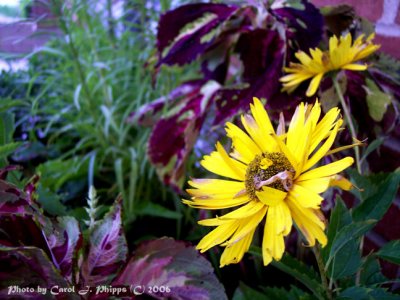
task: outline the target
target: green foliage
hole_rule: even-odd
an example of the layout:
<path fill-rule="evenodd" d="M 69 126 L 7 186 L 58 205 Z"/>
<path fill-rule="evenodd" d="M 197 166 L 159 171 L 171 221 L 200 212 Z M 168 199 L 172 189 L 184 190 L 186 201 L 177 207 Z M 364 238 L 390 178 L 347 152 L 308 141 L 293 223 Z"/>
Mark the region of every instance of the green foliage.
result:
<path fill-rule="evenodd" d="M 353 217 L 355 221 L 365 220 L 372 219 L 380 220 L 386 212 L 390 206 L 397 192 L 400 180 L 400 171 L 393 172 L 395 173 L 388 174 L 383 181 L 380 175 L 379 177 L 374 176 L 369 178 L 376 184 L 371 185 L 376 188 L 374 188 L 373 192 L 369 191 L 365 192 L 369 194 L 368 198 L 363 199 L 362 203 L 354 209 L 353 213 Z M 365 188 L 369 190 L 371 187 L 366 185 Z M 378 182 L 374 182 L 375 178 L 380 180 Z"/>
<path fill-rule="evenodd" d="M 397 240 L 389 242 L 382 247 L 376 254 L 379 257 L 390 262 L 400 265 L 400 240 Z"/>
<path fill-rule="evenodd" d="M 391 103 L 391 96 L 381 91 L 375 83 L 371 79 L 366 79 L 367 87 L 366 86 L 367 95 L 367 99 L 366 97 L 369 113 L 373 120 L 378 122 L 382 120 L 384 115 L 386 112 L 387 108 Z"/>
<path fill-rule="evenodd" d="M 159 208 L 154 210 L 142 204 L 156 198 L 163 202 L 171 198 L 169 192 L 158 183 L 158 179 L 146 158 L 146 144 L 149 130 L 132 123 L 127 122 L 129 115 L 143 105 L 157 98 L 171 89 L 178 80 L 186 80 L 180 75 L 187 70 L 162 69 L 156 86 L 152 89 L 152 73 L 144 66 L 153 62 L 154 35 L 149 24 L 159 17 L 157 12 L 147 9 L 143 1 L 130 1 L 125 10 L 131 14 L 105 23 L 103 15 L 110 15 L 109 8 L 105 8 L 100 12 L 95 13 L 96 1 L 72 1 L 70 8 L 65 6 L 62 1 L 52 1 L 49 7 L 58 18 L 63 36 L 54 40 L 30 54 L 30 68 L 22 90 L 13 84 L 3 93 L 9 97 L 9 101 L 0 102 L 0 110 L 16 107 L 20 110 L 27 104 L 19 99 L 29 99 L 30 111 L 24 113 L 26 119 L 30 117 L 39 119 L 29 133 L 29 137 L 33 145 L 44 144 L 43 155 L 48 160 L 37 167 L 42 177 L 38 190 L 42 195 L 42 204 L 45 210 L 54 214 L 63 214 L 74 209 L 90 185 L 100 182 L 102 187 L 98 192 L 114 198 L 117 194 L 122 194 L 126 220 L 131 223 L 137 216 L 152 215 L 169 218 L 178 218 L 179 213 Z M 8 144 L 1 142 L 0 148 L 1 157 L 8 156 L 19 144 Z M 28 157 L 35 150 L 29 146 L 23 153 L 19 152 L 21 159 Z M 12 76 L 9 82 L 18 82 Z M 11 137 L 12 131 L 4 129 Z M 37 132 L 41 132 L 44 137 L 38 137 Z M 50 198 L 59 199 L 51 202 Z M 27 91 L 21 95 L 20 90 Z M 158 186 L 157 190 L 151 187 Z"/>

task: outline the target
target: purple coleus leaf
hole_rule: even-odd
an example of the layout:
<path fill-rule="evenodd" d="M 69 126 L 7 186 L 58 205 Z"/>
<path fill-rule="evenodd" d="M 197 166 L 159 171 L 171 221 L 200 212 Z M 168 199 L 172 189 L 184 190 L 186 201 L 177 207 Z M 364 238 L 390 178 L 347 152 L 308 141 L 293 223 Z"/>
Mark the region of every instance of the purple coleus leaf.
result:
<path fill-rule="evenodd" d="M 29 211 L 29 202 L 26 198 L 25 193 L 21 191 L 15 186 L 1 179 L 0 180 L 0 214 L 9 213 L 24 213 Z"/>
<path fill-rule="evenodd" d="M 157 47 L 159 54 L 159 60 L 157 66 L 164 64 L 170 65 L 179 64 L 184 64 L 189 63 L 205 52 L 212 44 L 215 37 L 212 31 L 216 31 L 223 23 L 227 19 L 239 8 L 235 6 L 230 6 L 223 4 L 200 3 L 196 4 L 190 4 L 181 6 L 174 10 L 169 11 L 161 16 L 158 26 L 157 39 Z"/>
<path fill-rule="evenodd" d="M 87 252 L 84 256 L 81 271 L 82 286 L 96 286 L 109 284 L 114 277 L 118 270 L 126 261 L 128 249 L 121 222 L 121 199 L 118 199 L 115 203 L 111 210 L 101 221 L 94 225 L 90 232 Z"/>
<path fill-rule="evenodd" d="M 78 222 L 72 217 L 59 217 L 55 220 L 49 220 L 47 224 L 46 223 L 43 230 L 44 230 L 49 247 L 51 251 L 54 263 L 60 271 L 62 275 L 72 282 L 72 273 L 73 265 L 77 256 L 77 254 L 82 245 L 82 237 Z"/>
<path fill-rule="evenodd" d="M 179 190 L 183 184 L 185 165 L 188 156 L 191 152 L 203 123 L 206 115 L 216 91 L 219 89 L 219 84 L 214 81 L 202 81 L 187 82 L 172 92 L 164 101 L 163 106 L 173 102 L 174 107 L 161 116 L 154 126 L 148 142 L 148 155 L 152 164 L 156 166 L 158 175 L 165 183 L 170 185 Z M 151 124 L 151 111 L 145 107 L 142 111 L 142 114 L 137 116 L 139 122 Z M 148 105 L 161 105 L 160 100 L 156 100 L 155 104 Z M 180 97 L 173 99 L 174 96 Z"/>
<path fill-rule="evenodd" d="M 302 0 L 298 7 L 292 7 L 288 6 L 280 8 L 274 8 L 274 3 L 272 6 L 273 9 L 271 11 L 277 19 L 285 24 L 286 39 L 288 42 L 288 46 L 297 50 L 300 49 L 306 51 L 317 46 L 322 39 L 324 20 L 322 15 L 318 9 L 313 4 L 306 0 Z"/>
<path fill-rule="evenodd" d="M 129 261 L 117 278 L 114 280 L 113 284 L 118 285 L 130 285 L 140 287 L 140 291 L 157 299 L 179 299 L 186 300 L 197 299 L 201 300 L 212 299 L 227 299 L 225 292 L 223 287 L 214 274 L 211 264 L 192 247 L 182 242 L 178 242 L 170 238 L 163 238 L 144 243 L 136 250 L 135 254 Z"/>
<path fill-rule="evenodd" d="M 247 109 L 253 97 L 263 98 L 273 101 L 273 95 L 279 91 L 280 87 L 279 79 L 282 73 L 284 53 L 284 42 L 281 36 L 276 30 L 262 29 L 255 29 L 242 34 L 239 39 L 236 45 L 235 51 L 239 56 L 244 65 L 243 76 L 244 84 L 240 87 L 220 89 L 215 99 L 217 110 L 214 124 L 218 124 L 241 111 Z"/>
<path fill-rule="evenodd" d="M 69 286 L 67 282 L 55 267 L 43 250 L 35 247 L 20 246 L 22 247 L 0 247 L 0 299 L 52 299 L 57 297 L 45 297 L 43 293 L 38 292 L 38 286 L 42 288 L 48 288 L 57 286 L 60 288 L 66 288 Z M 67 299 L 80 299 L 75 293 L 69 293 Z M 24 288 L 23 292 L 19 292 Z"/>

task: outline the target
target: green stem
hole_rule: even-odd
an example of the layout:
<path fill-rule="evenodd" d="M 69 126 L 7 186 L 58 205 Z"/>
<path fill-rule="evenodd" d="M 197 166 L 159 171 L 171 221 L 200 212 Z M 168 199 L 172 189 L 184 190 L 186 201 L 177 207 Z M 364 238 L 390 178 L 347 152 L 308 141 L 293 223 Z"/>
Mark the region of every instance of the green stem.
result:
<path fill-rule="evenodd" d="M 314 252 L 319 270 L 323 286 L 326 293 L 327 299 L 331 300 L 333 299 L 332 292 L 328 284 L 328 280 L 323 261 L 321 256 L 319 244 L 314 247 Z"/>
<path fill-rule="evenodd" d="M 343 94 L 336 76 L 333 77 L 333 82 L 335 90 L 340 100 L 341 105 L 344 112 L 346 121 L 350 130 L 351 135 L 353 139 L 353 140 L 357 140 L 357 137 L 355 127 L 351 117 L 351 114 L 345 100 L 343 96 Z M 355 146 L 354 148 L 356 161 L 357 169 L 360 175 L 362 173 L 359 146 Z"/>

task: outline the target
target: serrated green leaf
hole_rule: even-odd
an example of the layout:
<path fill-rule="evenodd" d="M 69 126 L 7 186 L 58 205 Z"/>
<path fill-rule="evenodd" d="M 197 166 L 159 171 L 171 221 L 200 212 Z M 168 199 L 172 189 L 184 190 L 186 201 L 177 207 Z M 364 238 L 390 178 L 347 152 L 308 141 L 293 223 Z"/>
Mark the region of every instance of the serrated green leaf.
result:
<path fill-rule="evenodd" d="M 389 280 L 381 273 L 381 268 L 378 262 L 378 261 L 374 255 L 369 255 L 369 256 L 365 258 L 362 267 L 362 271 L 360 274 L 360 282 L 361 284 L 370 286 L 380 284 L 385 282 Z"/>
<path fill-rule="evenodd" d="M 235 291 L 232 300 L 247 300 L 268 299 L 264 294 L 246 285 L 242 282 L 241 281 L 239 286 Z"/>
<path fill-rule="evenodd" d="M 325 267 L 327 270 L 329 266 L 335 258 L 338 252 L 342 250 L 349 242 L 360 237 L 372 228 L 376 224 L 376 220 L 366 220 L 368 221 L 355 222 L 345 226 L 340 230 L 333 240 L 332 245 L 327 262 Z"/>
<path fill-rule="evenodd" d="M 372 119 L 378 122 L 382 120 L 388 106 L 391 102 L 391 95 L 386 94 L 380 90 L 376 84 L 370 79 L 366 79 L 367 87 L 365 88 L 367 93 L 367 97 L 366 99 L 369 112 Z"/>
<path fill-rule="evenodd" d="M 359 287 L 356 286 L 345 289 L 343 292 L 341 292 L 339 297 L 337 299 L 343 300 L 348 299 L 361 300 L 369 300 L 369 299 L 373 300 L 373 299 L 369 294 L 372 290 L 365 287 Z"/>
<path fill-rule="evenodd" d="M 379 184 L 376 192 L 371 196 L 366 199 L 359 205 L 355 208 L 352 214 L 354 221 L 359 221 L 363 220 L 372 219 L 380 220 L 386 212 L 390 206 L 396 194 L 400 180 L 400 172 L 396 171 L 388 176 L 384 181 Z"/>
<path fill-rule="evenodd" d="M 379 185 L 387 179 L 392 173 L 380 173 L 368 175 L 368 176 L 364 175 L 360 175 L 356 169 L 348 169 L 347 172 L 350 176 L 352 181 L 360 190 L 356 189 L 352 189 L 352 193 L 358 198 L 362 201 L 374 195 L 379 190 Z"/>
<path fill-rule="evenodd" d="M 399 296 L 397 295 L 392 294 L 381 288 L 372 288 L 359 286 L 355 286 L 346 289 L 342 292 L 341 292 L 339 297 L 337 299 L 343 300 L 347 299 L 362 300 L 369 300 L 369 299 L 373 300 L 377 299 L 382 300 L 392 300 L 399 299 Z"/>
<path fill-rule="evenodd" d="M 272 261 L 270 264 L 282 271 L 292 276 L 299 281 L 311 291 L 319 299 L 324 299 L 324 293 L 323 288 L 320 282 L 320 279 L 318 275 L 315 271 L 296 259 L 292 257 L 286 252 L 280 261 Z M 260 257 L 262 256 L 261 251 L 259 247 L 252 246 L 249 252 L 255 255 Z"/>
<path fill-rule="evenodd" d="M 328 244 L 323 248 L 321 250 L 321 254 L 325 262 L 328 258 L 329 253 L 332 246 L 332 243 L 337 233 L 346 225 L 350 224 L 352 220 L 350 213 L 343 202 L 343 200 L 338 196 L 336 199 L 336 204 L 333 210 L 332 210 L 327 231 Z"/>
<path fill-rule="evenodd" d="M 357 240 L 350 240 L 336 255 L 328 269 L 329 276 L 336 280 L 356 273 L 358 268 L 361 264 L 361 256 L 358 250 L 359 248 Z M 328 244 L 320 251 L 325 262 L 328 260 L 330 251 L 336 236 L 344 226 L 349 225 L 352 221 L 350 213 L 340 197 L 337 197 L 335 207 L 331 214 L 327 235 L 328 239 Z"/>
<path fill-rule="evenodd" d="M 292 287 L 288 290 L 284 288 L 270 287 L 260 287 L 263 291 L 264 295 L 264 299 L 274 300 L 276 299 L 297 300 L 306 300 L 317 299 L 317 298 L 310 294 L 308 294 L 295 286 L 290 286 Z M 250 298 L 248 299 L 252 300 L 255 298 Z"/>
<path fill-rule="evenodd" d="M 400 240 L 397 240 L 386 243 L 376 254 L 377 256 L 383 259 L 393 263 L 398 264 L 400 265 Z"/>

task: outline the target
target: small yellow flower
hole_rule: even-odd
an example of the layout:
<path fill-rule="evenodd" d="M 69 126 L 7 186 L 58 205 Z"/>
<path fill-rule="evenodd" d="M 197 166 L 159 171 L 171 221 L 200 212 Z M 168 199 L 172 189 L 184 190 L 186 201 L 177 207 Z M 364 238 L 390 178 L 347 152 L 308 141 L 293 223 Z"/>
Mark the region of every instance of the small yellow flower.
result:
<path fill-rule="evenodd" d="M 283 119 L 275 133 L 267 113 L 259 100 L 255 98 L 251 107 L 251 115 L 247 114 L 241 117 L 245 132 L 231 122 L 226 124 L 227 135 L 232 141 L 232 152 L 228 154 L 219 142 L 216 146 L 216 150 L 202 159 L 201 164 L 208 171 L 230 179 L 192 179 L 188 184 L 193 188 L 186 190 L 191 196 L 191 200 L 183 200 L 184 203 L 196 208 L 214 210 L 237 207 L 236 209 L 224 215 L 199 221 L 200 226 L 218 226 L 205 236 L 196 247 L 204 252 L 216 245 L 226 246 L 220 261 L 221 266 L 239 262 L 250 246 L 254 234 L 259 224 L 265 219 L 262 249 L 264 265 L 269 264 L 273 259 L 280 260 L 285 250 L 284 237 L 290 233 L 293 220 L 311 247 L 317 241 L 324 247 L 328 241 L 324 232 L 325 220 L 319 206 L 324 199 L 319 195 L 333 185 L 347 190 L 351 188 L 351 183 L 346 179 L 336 174 L 353 164 L 353 158 L 347 157 L 323 166 L 314 167 L 329 151 L 343 122 L 338 108 L 333 108 L 319 121 L 321 110 L 319 102 L 312 106 L 302 103 L 298 106 L 286 133 Z M 340 148 L 331 151 L 336 152 Z"/>
<path fill-rule="evenodd" d="M 310 49 L 311 57 L 301 50 L 294 55 L 301 63 L 290 63 L 289 67 L 284 69 L 286 73 L 292 73 L 281 78 L 280 81 L 283 82 L 283 91 L 293 92 L 303 81 L 312 78 L 306 93 L 308 97 L 314 95 L 318 88 L 324 74 L 330 71 L 344 69 L 358 71 L 362 71 L 367 69 L 367 64 L 357 64 L 356 62 L 368 56 L 378 50 L 380 46 L 372 43 L 375 34 L 370 35 L 364 43 L 364 35 L 360 35 L 352 45 L 352 38 L 350 32 L 347 35 L 340 37 L 340 41 L 336 36 L 331 37 L 329 41 L 329 51 L 322 51 L 318 48 Z"/>

